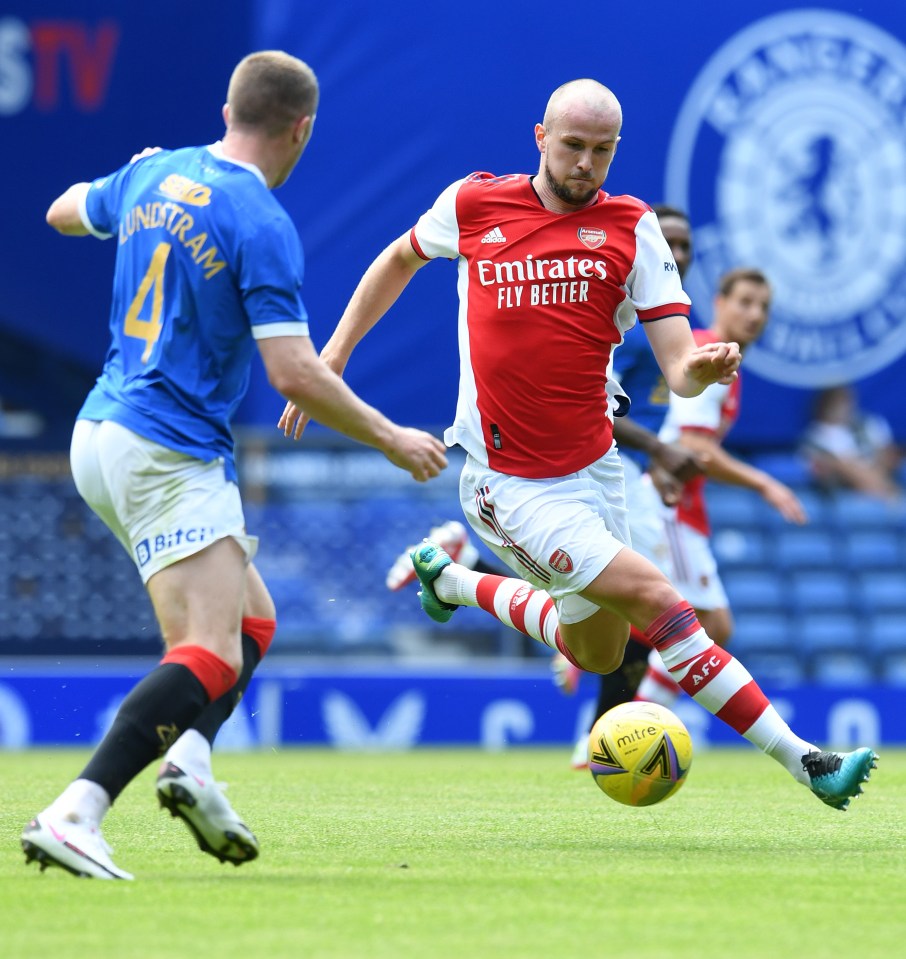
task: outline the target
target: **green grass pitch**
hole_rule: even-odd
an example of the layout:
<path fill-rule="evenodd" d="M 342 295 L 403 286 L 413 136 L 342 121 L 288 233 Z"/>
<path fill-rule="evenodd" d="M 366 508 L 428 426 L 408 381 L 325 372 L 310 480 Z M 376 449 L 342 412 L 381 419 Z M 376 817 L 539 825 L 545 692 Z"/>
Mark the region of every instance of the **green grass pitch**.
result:
<path fill-rule="evenodd" d="M 304 750 L 220 755 L 217 776 L 231 784 L 229 795 L 262 841 L 261 858 L 240 868 L 220 864 L 197 849 L 184 825 L 156 807 L 151 768 L 130 786 L 104 824 L 117 863 L 137 876 L 135 883 L 76 880 L 63 870 L 26 867 L 19 846 L 19 831 L 80 768 L 87 754 L 74 751 L 0 753 L 2 852 L 0 856 L 0 955 L 6 958 L 112 959 L 116 957 L 318 959 L 558 959 L 562 957 L 625 959 L 887 959 L 906 954 L 906 751 L 885 750 L 864 795 L 844 814 L 824 806 L 774 763 L 751 748 L 699 752 L 684 788 L 665 803 L 644 809 L 623 808 L 599 792 L 588 773 L 569 770 L 569 750 L 515 749 L 497 754 L 468 750 L 419 750 L 398 755 Z"/>

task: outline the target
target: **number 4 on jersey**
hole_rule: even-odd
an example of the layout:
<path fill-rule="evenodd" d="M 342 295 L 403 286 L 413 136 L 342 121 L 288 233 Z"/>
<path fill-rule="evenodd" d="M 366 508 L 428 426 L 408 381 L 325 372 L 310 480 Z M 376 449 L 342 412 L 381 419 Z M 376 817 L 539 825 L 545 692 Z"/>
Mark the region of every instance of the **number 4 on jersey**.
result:
<path fill-rule="evenodd" d="M 125 335 L 146 341 L 146 346 L 141 358 L 143 363 L 148 361 L 152 348 L 160 336 L 164 289 L 164 269 L 171 247 L 170 243 L 160 243 L 153 253 L 150 264 L 140 284 L 137 292 L 127 312 L 124 327 Z M 151 313 L 150 319 L 140 319 L 139 315 L 152 288 Z"/>

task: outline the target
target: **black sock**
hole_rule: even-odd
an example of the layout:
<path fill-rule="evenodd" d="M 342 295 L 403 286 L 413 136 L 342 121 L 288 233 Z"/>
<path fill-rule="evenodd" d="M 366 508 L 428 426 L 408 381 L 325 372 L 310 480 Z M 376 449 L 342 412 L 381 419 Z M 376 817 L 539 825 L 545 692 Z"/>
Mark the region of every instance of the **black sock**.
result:
<path fill-rule="evenodd" d="M 600 676 L 599 696 L 594 719 L 596 719 L 615 706 L 632 700 L 646 672 L 650 649 L 637 641 L 630 639 L 626 647 L 622 664 L 615 672 Z"/>
<path fill-rule="evenodd" d="M 112 803 L 133 778 L 167 749 L 191 724 L 208 703 L 208 696 L 202 683 L 187 667 L 177 663 L 162 663 L 140 681 L 131 691 L 121 705 L 112 726 L 79 777 L 99 784 L 106 790 Z"/>
<path fill-rule="evenodd" d="M 235 709 L 247 689 L 253 673 L 261 659 L 261 652 L 258 643 L 250 636 L 242 633 L 242 650 L 243 656 L 242 669 L 235 685 L 223 695 L 203 709 L 191 727 L 201 733 L 212 746 L 217 733 Z"/>

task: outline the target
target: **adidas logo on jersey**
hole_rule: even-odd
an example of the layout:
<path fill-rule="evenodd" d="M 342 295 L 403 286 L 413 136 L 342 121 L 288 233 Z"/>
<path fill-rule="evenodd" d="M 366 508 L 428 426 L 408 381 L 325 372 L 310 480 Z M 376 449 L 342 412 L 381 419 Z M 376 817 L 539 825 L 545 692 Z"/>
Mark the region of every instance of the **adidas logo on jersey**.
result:
<path fill-rule="evenodd" d="M 499 227 L 495 227 L 486 234 L 481 240 L 481 244 L 505 243 L 506 239 Z"/>

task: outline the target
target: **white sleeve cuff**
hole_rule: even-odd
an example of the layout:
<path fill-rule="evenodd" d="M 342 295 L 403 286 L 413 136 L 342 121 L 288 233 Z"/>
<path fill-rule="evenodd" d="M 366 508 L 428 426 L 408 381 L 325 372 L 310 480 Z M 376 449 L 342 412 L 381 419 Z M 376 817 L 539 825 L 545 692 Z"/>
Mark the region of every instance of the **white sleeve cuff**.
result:
<path fill-rule="evenodd" d="M 303 321 L 289 321 L 276 323 L 256 325 L 252 326 L 252 333 L 255 340 L 287 336 L 309 336 L 309 327 L 307 322 Z"/>

